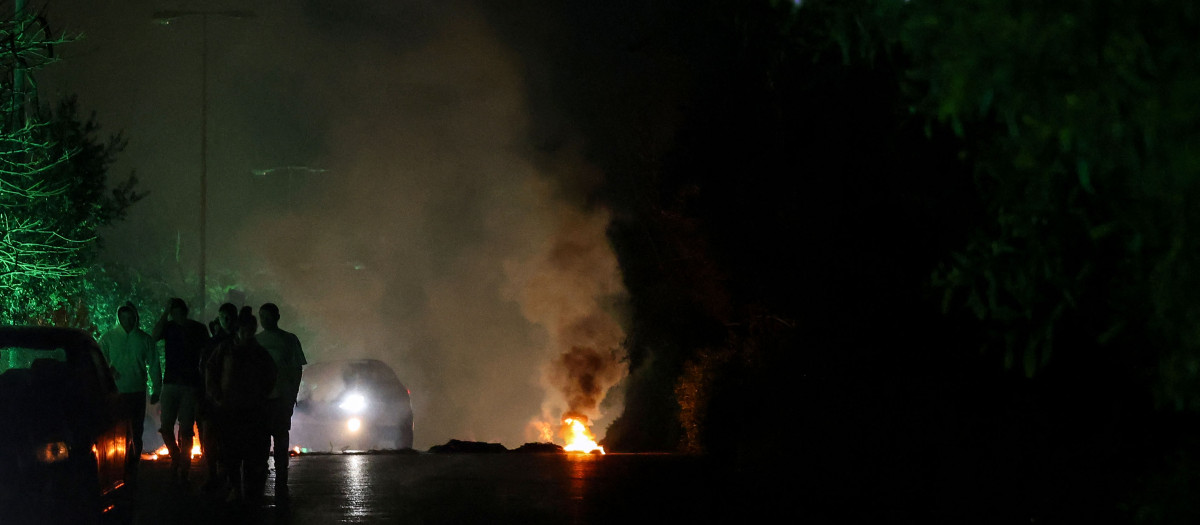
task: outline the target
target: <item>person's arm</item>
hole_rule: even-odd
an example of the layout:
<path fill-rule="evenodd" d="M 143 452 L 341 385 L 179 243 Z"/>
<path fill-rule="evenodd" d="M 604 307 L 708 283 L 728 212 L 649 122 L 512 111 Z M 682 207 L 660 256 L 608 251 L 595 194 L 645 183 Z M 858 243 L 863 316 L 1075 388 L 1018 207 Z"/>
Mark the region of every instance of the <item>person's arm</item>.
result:
<path fill-rule="evenodd" d="M 291 363 L 294 380 L 293 391 L 289 392 L 294 403 L 295 403 L 300 385 L 302 381 L 302 369 L 303 365 L 307 364 L 306 358 L 303 352 L 301 344 L 297 336 L 293 334 L 291 338 L 294 346 L 294 351 L 292 356 L 293 362 Z"/>
<path fill-rule="evenodd" d="M 151 385 L 150 404 L 156 404 L 160 396 L 162 385 L 162 374 L 155 342 L 154 340 L 147 338 L 145 346 L 144 354 L 150 378 Z"/>
<path fill-rule="evenodd" d="M 112 339 L 107 331 L 106 333 L 102 335 L 99 341 L 99 345 L 101 350 L 101 354 L 114 380 L 119 380 L 120 375 L 112 360 L 113 356 Z"/>
<path fill-rule="evenodd" d="M 274 361 L 264 348 L 261 353 L 263 357 L 263 361 L 264 367 L 267 371 L 265 377 L 263 395 L 264 400 L 270 394 L 278 380 L 278 373 L 276 365 Z"/>
<path fill-rule="evenodd" d="M 260 346 L 257 349 L 251 346 L 244 349 L 245 357 L 258 372 L 255 376 L 261 380 L 254 386 L 260 387 L 261 391 L 256 393 L 266 400 L 274 388 L 278 380 L 278 368 L 274 360 L 266 349 Z"/>
<path fill-rule="evenodd" d="M 295 355 L 297 360 L 297 366 L 300 366 L 308 364 L 298 337 L 292 334 L 292 339 L 295 351 Z"/>
<path fill-rule="evenodd" d="M 168 316 L 169 316 L 170 306 L 168 302 L 168 305 L 159 318 L 152 330 L 151 335 L 152 340 L 156 342 L 163 339 L 166 326 L 169 321 Z"/>
<path fill-rule="evenodd" d="M 221 382 L 221 375 L 223 371 L 224 350 L 224 346 L 219 346 L 213 351 L 206 364 L 203 376 L 206 388 L 206 396 L 215 404 L 219 405 L 221 394 L 220 386 Z"/>
<path fill-rule="evenodd" d="M 206 346 L 212 341 L 213 337 L 209 332 L 207 327 L 202 323 L 197 321 L 196 324 L 197 330 L 197 334 L 202 342 L 201 347 Z"/>
<path fill-rule="evenodd" d="M 110 337 L 108 336 L 108 332 L 104 332 L 100 337 L 98 341 L 101 351 L 103 358 L 104 356 L 105 361 L 111 364 L 111 353 L 110 349 L 111 345 Z"/>

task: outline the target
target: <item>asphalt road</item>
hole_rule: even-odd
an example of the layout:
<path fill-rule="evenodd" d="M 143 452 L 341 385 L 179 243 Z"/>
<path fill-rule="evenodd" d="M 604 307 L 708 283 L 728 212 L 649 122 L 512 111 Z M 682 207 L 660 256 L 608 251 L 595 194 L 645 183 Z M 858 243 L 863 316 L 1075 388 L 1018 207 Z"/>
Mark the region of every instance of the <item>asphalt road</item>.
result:
<path fill-rule="evenodd" d="M 165 462 L 143 462 L 131 512 L 115 520 L 140 524 L 228 524 L 232 523 L 319 524 L 342 523 L 649 523 L 723 523 L 739 514 L 726 492 L 731 488 L 704 458 L 670 455 L 614 454 L 605 455 L 504 453 L 498 454 L 438 454 L 417 452 L 408 454 L 308 455 L 291 458 L 290 505 L 276 505 L 272 488 L 273 473 L 262 505 L 228 504 L 221 495 L 202 494 L 198 487 L 204 476 L 194 464 L 189 486 L 169 483 Z"/>

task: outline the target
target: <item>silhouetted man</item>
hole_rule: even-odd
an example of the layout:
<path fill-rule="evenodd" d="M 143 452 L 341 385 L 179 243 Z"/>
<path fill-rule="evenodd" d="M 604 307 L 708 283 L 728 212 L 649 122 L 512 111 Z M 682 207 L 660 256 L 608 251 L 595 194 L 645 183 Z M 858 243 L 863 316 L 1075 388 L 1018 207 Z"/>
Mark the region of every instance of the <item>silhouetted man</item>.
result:
<path fill-rule="evenodd" d="M 256 335 L 257 341 L 267 350 L 276 366 L 277 374 L 274 387 L 270 393 L 268 403 L 269 409 L 268 426 L 273 443 L 273 452 L 276 472 L 275 491 L 277 498 L 287 498 L 288 465 L 290 445 L 290 421 L 296 401 L 302 375 L 302 368 L 307 362 L 298 339 L 294 334 L 283 330 L 278 327 L 280 316 L 278 307 L 272 303 L 265 303 L 260 307 L 259 312 L 263 331 Z"/>
<path fill-rule="evenodd" d="M 188 318 L 188 307 L 181 298 L 171 298 L 153 330 L 152 339 L 165 341 L 165 366 L 163 381 L 161 424 L 159 430 L 172 459 L 172 472 L 175 478 L 186 483 L 190 466 L 197 391 L 201 378 L 199 367 L 199 354 L 210 338 L 204 325 Z M 177 420 L 179 424 L 177 441 L 174 429 Z"/>
<path fill-rule="evenodd" d="M 204 453 L 203 457 L 208 476 L 202 488 L 206 491 L 215 491 L 221 487 L 225 478 L 218 470 L 221 454 L 219 450 L 221 440 L 217 435 L 220 431 L 218 418 L 215 418 L 212 399 L 206 393 L 206 382 L 202 380 L 199 384 L 196 413 L 199 436 Z M 236 335 L 238 309 L 234 304 L 226 302 L 219 307 L 217 318 L 208 325 L 213 337 L 202 351 L 200 357 L 200 367 L 202 375 L 206 372 L 208 362 L 213 354 L 227 341 L 233 340 Z"/>
<path fill-rule="evenodd" d="M 121 410 L 131 421 L 130 432 L 126 440 L 126 479 L 132 481 L 136 479 L 137 467 L 143 447 L 143 435 L 146 404 L 147 378 L 150 382 L 150 404 L 157 404 L 162 388 L 162 377 L 155 344 L 150 335 L 140 329 L 137 310 L 130 302 L 117 310 L 118 324 L 101 335 L 99 342 L 102 352 L 110 367 L 119 392 Z"/>
<path fill-rule="evenodd" d="M 213 401 L 216 420 L 219 426 L 218 437 L 222 464 L 227 472 L 232 486 L 227 501 L 233 502 L 248 499 L 254 502 L 261 498 L 266 480 L 269 439 L 266 423 L 268 410 L 267 397 L 274 385 L 276 373 L 274 364 L 269 354 L 254 338 L 258 323 L 246 306 L 238 317 L 236 338 L 225 342 L 214 353 L 207 363 L 205 376 L 209 398 Z"/>

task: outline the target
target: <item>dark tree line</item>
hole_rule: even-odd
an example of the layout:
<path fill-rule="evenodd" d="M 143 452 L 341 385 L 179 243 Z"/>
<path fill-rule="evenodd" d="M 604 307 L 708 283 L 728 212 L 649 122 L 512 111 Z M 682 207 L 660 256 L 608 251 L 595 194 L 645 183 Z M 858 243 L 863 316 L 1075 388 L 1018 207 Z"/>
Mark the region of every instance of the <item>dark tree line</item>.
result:
<path fill-rule="evenodd" d="M 890 1 L 623 2 L 551 9 L 552 23 L 507 35 L 528 58 L 534 111 L 533 154 L 551 156 L 574 137 L 607 174 L 603 184 L 574 187 L 582 201 L 614 208 L 612 232 L 633 305 L 624 414 L 607 431 L 607 444 L 614 450 L 697 450 L 728 461 L 749 502 L 784 501 L 801 516 L 945 519 L 951 521 L 1189 521 L 1195 517 L 1186 488 L 1197 481 L 1195 412 L 1200 374 L 1196 240 L 1200 115 L 1200 12 L 1182 2 Z M 525 2 L 514 2 L 492 17 L 515 26 Z"/>

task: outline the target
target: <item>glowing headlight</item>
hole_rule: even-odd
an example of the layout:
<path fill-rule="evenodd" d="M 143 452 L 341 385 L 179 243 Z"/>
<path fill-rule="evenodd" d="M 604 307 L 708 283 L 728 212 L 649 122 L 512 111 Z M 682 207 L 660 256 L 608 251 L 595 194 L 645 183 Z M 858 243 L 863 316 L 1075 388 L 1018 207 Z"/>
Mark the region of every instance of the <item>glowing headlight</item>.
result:
<path fill-rule="evenodd" d="M 366 402 L 365 397 L 359 394 L 352 394 L 345 397 L 345 398 L 339 406 L 341 409 L 351 413 L 361 413 L 366 407 Z"/>
<path fill-rule="evenodd" d="M 353 432 L 357 432 L 361 427 L 362 423 L 359 418 L 350 418 L 347 422 L 347 427 L 349 431 Z"/>
<path fill-rule="evenodd" d="M 68 448 L 66 442 L 54 442 L 41 445 L 35 449 L 35 456 L 38 461 L 44 463 L 55 463 L 67 460 L 69 456 Z"/>

